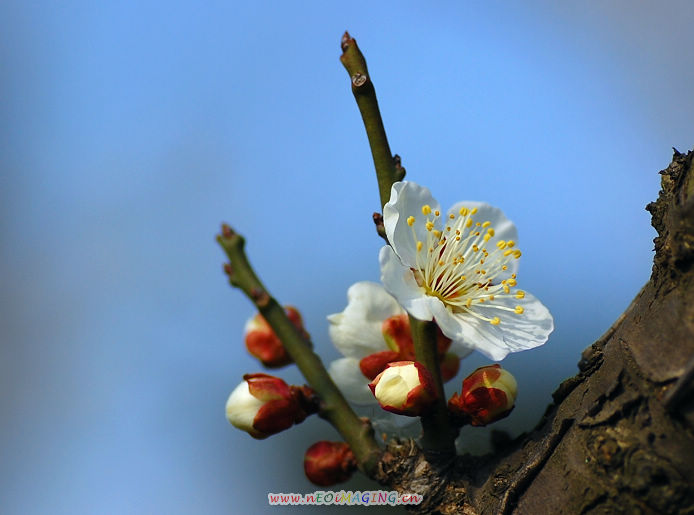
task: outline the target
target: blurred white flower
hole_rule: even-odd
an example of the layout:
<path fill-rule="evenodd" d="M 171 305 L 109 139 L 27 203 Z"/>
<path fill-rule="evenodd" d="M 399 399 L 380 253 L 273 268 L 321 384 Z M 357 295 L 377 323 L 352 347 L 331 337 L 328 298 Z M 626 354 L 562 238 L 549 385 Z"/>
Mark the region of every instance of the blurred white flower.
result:
<path fill-rule="evenodd" d="M 546 307 L 534 296 L 517 288 L 516 272 L 521 254 L 516 245 L 517 231 L 501 210 L 480 202 L 459 202 L 444 214 L 428 189 L 412 182 L 396 182 L 392 187 L 390 200 L 384 207 L 384 226 L 390 244 L 380 250 L 381 279 L 385 287 L 412 316 L 422 320 L 435 320 L 444 335 L 451 339 L 456 349 L 475 349 L 494 360 L 502 360 L 508 353 L 530 349 L 545 343 L 553 329 L 553 319 Z"/>

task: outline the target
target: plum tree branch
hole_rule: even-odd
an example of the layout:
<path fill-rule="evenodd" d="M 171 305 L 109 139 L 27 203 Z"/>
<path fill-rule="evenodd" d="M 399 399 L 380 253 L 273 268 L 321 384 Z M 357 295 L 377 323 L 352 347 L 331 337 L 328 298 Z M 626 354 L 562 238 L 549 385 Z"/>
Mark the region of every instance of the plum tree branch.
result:
<path fill-rule="evenodd" d="M 372 475 L 381 455 L 381 450 L 373 436 L 373 431 L 369 423 L 359 418 L 350 406 L 327 372 L 319 356 L 314 353 L 311 345 L 290 321 L 281 305 L 273 298 L 255 273 L 244 251 L 245 239 L 224 223 L 217 240 L 224 250 L 230 262 L 224 267 L 231 285 L 242 290 L 254 304 L 278 337 L 308 383 L 318 394 L 321 399 L 320 415 L 328 420 L 340 433 L 353 451 L 361 469 L 368 475 Z"/>

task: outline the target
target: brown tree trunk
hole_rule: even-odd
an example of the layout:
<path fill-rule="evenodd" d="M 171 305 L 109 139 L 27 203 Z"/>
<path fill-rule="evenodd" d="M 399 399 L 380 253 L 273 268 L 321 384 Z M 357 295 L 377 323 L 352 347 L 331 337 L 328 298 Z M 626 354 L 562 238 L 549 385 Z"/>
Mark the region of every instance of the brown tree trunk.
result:
<path fill-rule="evenodd" d="M 647 206 L 659 236 L 654 240 L 656 251 L 651 279 L 606 334 L 582 353 L 578 374 L 562 383 L 553 396 L 554 400 L 536 430 L 506 445 L 494 455 L 480 458 L 461 456 L 455 462 L 438 463 L 433 456 L 425 456 L 410 442 L 392 442 L 380 466 L 378 480 L 397 489 L 424 493 L 425 502 L 414 510 L 424 513 L 453 513 L 486 514 L 507 513 L 537 515 L 565 513 L 646 514 L 694 513 L 694 265 L 694 151 L 684 155 L 676 151 L 671 165 L 661 172 L 662 188 L 658 200 Z"/>

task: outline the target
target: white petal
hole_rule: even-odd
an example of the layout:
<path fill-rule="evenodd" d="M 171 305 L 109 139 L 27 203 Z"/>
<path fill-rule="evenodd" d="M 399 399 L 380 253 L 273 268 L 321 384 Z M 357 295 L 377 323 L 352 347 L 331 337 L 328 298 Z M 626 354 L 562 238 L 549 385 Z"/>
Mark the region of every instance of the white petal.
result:
<path fill-rule="evenodd" d="M 526 291 L 524 299 L 504 296 L 496 298 L 494 302 L 512 308 L 522 305 L 524 312 L 520 314 L 505 312 L 503 317 L 499 315 L 502 321 L 498 327 L 502 330 L 504 342 L 511 352 L 515 352 L 530 349 L 544 344 L 554 328 L 553 318 L 548 309 L 535 297 Z"/>
<path fill-rule="evenodd" d="M 404 264 L 410 266 L 416 264 L 416 240 L 427 241 L 427 231 L 423 222 L 424 216 L 421 211 L 423 205 L 429 205 L 432 211 L 440 210 L 440 205 L 433 197 L 429 189 L 413 182 L 406 181 L 394 183 L 391 189 L 391 197 L 384 207 L 383 214 L 386 234 L 391 245 Z M 415 223 L 411 228 L 406 221 L 410 215 L 420 219 L 420 223 Z M 412 234 L 413 229 L 415 230 L 416 238 Z"/>
<path fill-rule="evenodd" d="M 517 299 L 512 296 L 497 296 L 494 302 L 483 306 L 475 305 L 477 312 L 489 318 L 497 316 L 501 319 L 500 325 L 493 325 L 466 313 L 454 314 L 445 309 L 434 313 L 437 322 L 443 333 L 454 341 L 452 348 L 457 349 L 459 345 L 471 346 L 494 361 L 502 360 L 507 354 L 530 349 L 545 344 L 554 327 L 552 317 L 547 309 L 537 298 L 526 292 L 524 299 Z M 524 313 L 519 315 L 511 312 L 495 309 L 493 305 L 501 305 L 512 308 L 520 304 L 524 309 Z"/>
<path fill-rule="evenodd" d="M 466 207 L 469 209 L 477 208 L 478 212 L 474 216 L 475 221 L 483 223 L 486 221 L 492 222 L 490 226 L 494 229 L 495 234 L 489 241 L 487 245 L 487 249 L 494 249 L 498 241 L 502 240 L 507 241 L 509 240 L 518 241 L 518 235 L 516 226 L 507 218 L 501 209 L 492 206 L 486 203 L 475 201 L 463 201 L 455 204 L 447 213 L 457 215 L 462 207 Z M 511 259 L 508 263 L 508 272 L 503 276 L 509 276 L 513 273 L 517 272 L 519 261 L 518 259 Z"/>
<path fill-rule="evenodd" d="M 353 358 L 342 358 L 332 362 L 329 367 L 329 373 L 332 378 L 347 400 L 353 403 L 361 405 L 366 405 L 373 404 L 377 402 L 368 386 L 369 380 L 361 373 L 358 360 Z"/>
<path fill-rule="evenodd" d="M 379 259 L 381 271 L 381 280 L 386 289 L 393 295 L 404 309 L 416 318 L 423 320 L 432 320 L 432 314 L 429 308 L 429 301 L 424 289 L 417 284 L 409 267 L 404 266 L 392 248 L 386 245 L 381 250 L 379 254 Z"/>
<path fill-rule="evenodd" d="M 226 416 L 230 423 L 238 428 L 251 433 L 257 433 L 253 428 L 253 423 L 256 416 L 263 403 L 250 393 L 249 386 L 247 381 L 242 381 L 234 390 L 230 395 L 226 404 Z"/>
<path fill-rule="evenodd" d="M 503 359 L 511 351 L 505 344 L 500 326 L 495 326 L 486 321 L 478 319 L 469 314 L 463 313 L 454 314 L 442 305 L 434 311 L 435 320 L 445 335 L 453 340 L 451 350 L 460 354 L 461 350 L 473 348 L 489 358 L 496 361 Z"/>
<path fill-rule="evenodd" d="M 382 333 L 382 324 L 385 319 L 395 315 L 403 314 L 404 311 L 397 302 L 380 284 L 364 281 L 353 284 L 347 291 L 348 304 L 343 312 L 328 316 L 330 336 L 336 348 L 345 356 L 360 359 L 368 355 L 388 349 Z"/>

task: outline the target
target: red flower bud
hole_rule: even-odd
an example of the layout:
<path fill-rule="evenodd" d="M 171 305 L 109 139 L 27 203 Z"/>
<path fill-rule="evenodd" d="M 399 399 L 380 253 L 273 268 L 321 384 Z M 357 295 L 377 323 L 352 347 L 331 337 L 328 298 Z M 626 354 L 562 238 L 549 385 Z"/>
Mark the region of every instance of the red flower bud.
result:
<path fill-rule="evenodd" d="M 437 397 L 436 391 L 431 376 L 424 366 L 414 361 L 401 361 L 389 363 L 386 369 L 382 372 L 370 383 L 369 387 L 383 409 L 398 414 L 410 416 L 418 416 L 426 411 Z"/>
<path fill-rule="evenodd" d="M 307 477 L 312 483 L 321 486 L 330 486 L 348 480 L 356 469 L 357 465 L 355 457 L 348 444 L 341 442 L 319 441 L 311 446 L 305 453 L 304 462 L 304 470 Z"/>
<path fill-rule="evenodd" d="M 501 368 L 498 364 L 482 367 L 476 370 L 463 381 L 461 395 L 455 393 L 448 403 L 449 410 L 460 418 L 474 426 L 483 426 L 501 419 L 507 416 L 513 408 L 517 392 L 517 384 L 514 377 L 507 371 Z"/>
<path fill-rule="evenodd" d="M 291 358 L 286 351 L 282 343 L 275 333 L 260 313 L 259 313 L 247 321 L 245 328 L 245 341 L 246 347 L 249 353 L 258 359 L 268 368 L 276 368 L 284 366 L 292 362 Z M 285 311 L 289 319 L 302 334 L 308 339 L 308 335 L 304 329 L 302 319 L 300 314 L 294 307 L 286 306 Z"/>
<path fill-rule="evenodd" d="M 265 374 L 246 374 L 243 381 L 230 395 L 226 404 L 226 417 L 232 425 L 247 432 L 255 438 L 262 439 L 286 429 L 304 420 L 308 413 L 315 412 L 309 406 L 310 389 L 291 386 L 287 385 L 282 379 Z"/>

